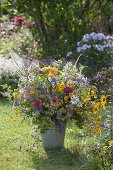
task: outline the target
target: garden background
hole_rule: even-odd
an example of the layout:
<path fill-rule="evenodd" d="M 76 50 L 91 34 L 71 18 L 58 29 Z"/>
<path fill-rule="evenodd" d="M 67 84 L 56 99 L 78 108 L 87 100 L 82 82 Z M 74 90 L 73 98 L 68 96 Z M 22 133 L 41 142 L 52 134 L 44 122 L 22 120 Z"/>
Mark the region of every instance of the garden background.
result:
<path fill-rule="evenodd" d="M 0 170 L 20 169 L 25 170 L 44 170 L 48 169 L 55 170 L 92 170 L 101 169 L 112 170 L 113 168 L 113 125 L 112 106 L 113 60 L 113 0 L 79 0 L 63 0 L 65 1 L 57 0 L 27 0 L 1 0 L 0 3 L 0 132 Z M 27 74 L 26 70 L 32 63 L 36 63 L 38 61 L 43 65 L 47 65 L 54 61 L 63 62 L 69 62 L 76 63 L 78 67 L 80 67 L 82 73 L 89 78 L 91 84 L 97 86 L 100 94 L 105 94 L 107 97 L 107 110 L 102 112 L 104 118 L 103 122 L 104 122 L 101 133 L 90 133 L 86 134 L 83 129 L 79 129 L 75 124 L 75 122 L 68 122 L 66 133 L 65 148 L 61 150 L 49 151 L 46 152 L 43 148 L 41 143 L 40 136 L 38 139 L 32 135 L 32 131 L 31 122 L 24 120 L 19 116 L 15 115 L 12 107 L 13 105 L 13 93 L 17 87 L 19 82 L 23 75 Z"/>

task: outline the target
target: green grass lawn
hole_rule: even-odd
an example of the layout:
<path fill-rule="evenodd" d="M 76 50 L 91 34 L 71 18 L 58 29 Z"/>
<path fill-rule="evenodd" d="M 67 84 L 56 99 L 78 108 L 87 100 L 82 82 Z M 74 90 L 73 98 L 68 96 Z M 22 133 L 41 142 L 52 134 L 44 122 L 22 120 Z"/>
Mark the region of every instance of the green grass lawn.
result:
<path fill-rule="evenodd" d="M 37 148 L 32 148 L 32 146 L 34 142 L 30 135 L 31 135 L 32 128 L 30 122 L 26 121 L 22 122 L 22 118 L 20 116 L 16 117 L 13 112 L 12 107 L 12 106 L 9 102 L 5 100 L 1 100 L 0 103 L 0 170 L 103 170 L 108 170 L 108 168 L 104 167 L 103 169 L 100 164 L 98 159 L 93 157 L 93 156 L 90 152 L 91 148 L 98 142 L 96 138 L 95 137 L 82 139 L 79 137 L 77 137 L 77 130 L 78 129 L 74 128 L 73 124 L 69 125 L 68 126 L 66 130 L 65 145 L 64 149 L 57 150 L 45 151 L 42 146 L 41 142 L 37 142 Z"/>

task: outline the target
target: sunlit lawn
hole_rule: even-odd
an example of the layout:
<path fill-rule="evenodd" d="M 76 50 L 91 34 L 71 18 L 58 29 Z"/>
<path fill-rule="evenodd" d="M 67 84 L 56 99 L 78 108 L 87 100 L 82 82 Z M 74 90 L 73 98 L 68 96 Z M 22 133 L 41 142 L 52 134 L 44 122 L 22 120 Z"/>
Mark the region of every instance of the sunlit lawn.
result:
<path fill-rule="evenodd" d="M 59 150 L 45 151 L 42 146 L 40 141 L 38 142 L 37 147 L 38 148 L 32 148 L 33 142 L 34 142 L 30 135 L 32 129 L 30 124 L 27 120 L 22 122 L 22 118 L 18 116 L 17 118 L 13 113 L 12 109 L 12 105 L 7 101 L 2 99 L 0 103 L 0 170 L 103 170 L 101 169 L 106 170 L 102 168 L 101 167 L 98 160 L 99 159 L 94 158 L 90 153 L 90 149 L 96 144 L 96 139 L 95 137 L 82 139 L 83 138 L 77 137 L 77 129 L 72 126 L 74 125 L 68 125 L 66 132 L 65 145 L 64 149 Z"/>

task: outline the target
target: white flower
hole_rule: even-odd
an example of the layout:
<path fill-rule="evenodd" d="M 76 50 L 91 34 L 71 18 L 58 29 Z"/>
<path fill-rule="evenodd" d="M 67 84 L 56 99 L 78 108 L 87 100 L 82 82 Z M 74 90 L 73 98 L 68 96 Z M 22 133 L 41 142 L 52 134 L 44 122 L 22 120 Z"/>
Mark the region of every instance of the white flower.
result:
<path fill-rule="evenodd" d="M 52 78 L 50 77 L 48 77 L 48 81 L 51 82 L 52 82 Z"/>
<path fill-rule="evenodd" d="M 71 51 L 67 53 L 66 56 L 67 57 L 71 57 L 73 53 L 73 51 L 72 53 Z"/>
<path fill-rule="evenodd" d="M 71 97 L 71 104 L 74 105 L 80 106 L 81 104 L 80 105 L 80 100 L 78 96 L 75 95 Z"/>
<path fill-rule="evenodd" d="M 52 87 L 55 88 L 55 82 L 51 82 Z"/>

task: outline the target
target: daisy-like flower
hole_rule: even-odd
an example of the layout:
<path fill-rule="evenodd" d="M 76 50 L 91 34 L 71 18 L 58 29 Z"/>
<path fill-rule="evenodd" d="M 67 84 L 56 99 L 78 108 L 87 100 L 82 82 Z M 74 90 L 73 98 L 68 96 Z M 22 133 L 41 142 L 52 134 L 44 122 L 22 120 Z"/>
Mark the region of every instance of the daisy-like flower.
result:
<path fill-rule="evenodd" d="M 54 96 L 50 97 L 50 102 L 52 106 L 57 107 L 59 104 L 59 100 L 57 96 Z"/>
<path fill-rule="evenodd" d="M 79 97 L 74 95 L 74 96 L 71 97 L 71 101 L 72 105 L 79 105 L 80 107 L 80 101 Z"/>

